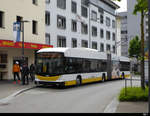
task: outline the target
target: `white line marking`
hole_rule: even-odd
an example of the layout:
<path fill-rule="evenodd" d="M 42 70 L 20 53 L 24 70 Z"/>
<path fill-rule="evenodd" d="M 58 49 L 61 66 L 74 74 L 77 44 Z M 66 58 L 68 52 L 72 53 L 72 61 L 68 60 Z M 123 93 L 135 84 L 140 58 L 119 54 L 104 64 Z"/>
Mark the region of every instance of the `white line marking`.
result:
<path fill-rule="evenodd" d="M 104 113 L 115 113 L 117 109 L 118 104 L 119 106 L 119 100 L 118 102 L 117 97 L 115 97 L 109 105 L 105 108 Z"/>

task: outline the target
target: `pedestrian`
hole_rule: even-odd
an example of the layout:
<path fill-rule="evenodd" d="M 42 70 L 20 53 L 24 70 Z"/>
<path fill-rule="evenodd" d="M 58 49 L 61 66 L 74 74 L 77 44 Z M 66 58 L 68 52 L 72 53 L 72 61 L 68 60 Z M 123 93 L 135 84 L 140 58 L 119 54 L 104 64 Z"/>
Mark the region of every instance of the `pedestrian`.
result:
<path fill-rule="evenodd" d="M 29 74 L 29 69 L 26 63 L 24 63 L 22 67 L 22 85 L 28 84 L 27 85 L 29 84 L 29 76 L 28 78 Z"/>
<path fill-rule="evenodd" d="M 16 76 L 18 79 L 18 83 L 20 83 L 20 75 L 19 77 L 20 69 L 19 62 L 17 60 L 13 66 L 13 72 L 14 80 L 14 84 L 16 84 Z"/>
<path fill-rule="evenodd" d="M 30 66 L 30 75 L 32 82 L 34 81 L 35 77 L 35 66 L 36 65 L 32 64 Z"/>

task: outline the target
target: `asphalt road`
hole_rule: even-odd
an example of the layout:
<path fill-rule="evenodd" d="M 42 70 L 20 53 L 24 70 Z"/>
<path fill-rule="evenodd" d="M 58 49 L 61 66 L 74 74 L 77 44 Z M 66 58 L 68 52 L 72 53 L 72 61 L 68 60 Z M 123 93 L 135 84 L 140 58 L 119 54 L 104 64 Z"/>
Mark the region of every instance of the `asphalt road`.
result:
<path fill-rule="evenodd" d="M 10 101 L 9 102 L 9 103 L 2 106 L 0 106 L 0 112 L 7 113 L 103 113 L 107 110 L 109 110 L 114 107 L 113 104 L 114 99 L 116 99 L 121 89 L 124 85 L 124 80 L 117 80 L 115 81 L 110 81 L 103 83 L 102 82 L 98 83 L 89 84 L 80 86 L 81 87 L 72 87 L 64 89 L 60 89 L 53 87 L 38 87 L 21 94 Z"/>

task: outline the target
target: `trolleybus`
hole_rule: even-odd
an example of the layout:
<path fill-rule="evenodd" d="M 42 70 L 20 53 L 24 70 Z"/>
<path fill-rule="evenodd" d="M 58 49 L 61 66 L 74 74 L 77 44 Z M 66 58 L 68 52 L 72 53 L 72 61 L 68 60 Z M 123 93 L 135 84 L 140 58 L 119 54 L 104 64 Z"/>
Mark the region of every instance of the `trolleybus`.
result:
<path fill-rule="evenodd" d="M 37 85 L 54 84 L 60 86 L 68 86 L 75 85 L 80 86 L 78 85 L 94 82 L 111 80 L 115 79 L 124 78 L 130 76 L 130 62 L 129 58 L 123 57 L 117 57 L 116 55 L 112 54 L 110 62 L 108 59 L 108 55 L 105 53 L 100 52 L 97 50 L 86 48 L 46 48 L 38 51 L 36 55 L 36 69 L 35 84 Z M 109 73 L 112 76 L 108 76 Z"/>

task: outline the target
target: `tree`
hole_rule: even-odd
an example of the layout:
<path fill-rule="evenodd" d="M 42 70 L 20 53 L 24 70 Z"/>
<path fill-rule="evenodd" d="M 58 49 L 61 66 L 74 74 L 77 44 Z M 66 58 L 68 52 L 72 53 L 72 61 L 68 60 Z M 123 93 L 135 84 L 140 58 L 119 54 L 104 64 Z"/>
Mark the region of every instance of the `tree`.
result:
<path fill-rule="evenodd" d="M 136 57 L 138 61 L 140 59 L 141 47 L 141 41 L 140 41 L 138 36 L 137 36 L 131 40 L 129 46 L 129 56 L 132 58 Z"/>
<path fill-rule="evenodd" d="M 145 89 L 145 72 L 144 67 L 145 69 L 144 64 L 144 54 L 145 56 L 144 49 L 144 19 L 145 15 L 148 10 L 148 0 L 137 0 L 137 3 L 134 8 L 133 14 L 135 15 L 139 12 L 141 15 L 141 26 L 140 24 L 141 32 L 141 85 L 142 89 L 146 90 Z"/>
<path fill-rule="evenodd" d="M 145 56 L 144 51 L 144 17 L 148 10 L 148 0 L 137 0 L 137 2 L 135 6 L 134 7 L 133 15 L 134 13 L 135 15 L 139 12 L 141 15 L 141 26 L 140 24 L 141 32 L 141 85 L 142 89 L 146 90 L 145 89 L 145 77 L 144 72 L 145 74 L 144 67 L 144 54 Z M 122 1 L 120 0 L 113 0 L 116 1 Z"/>

